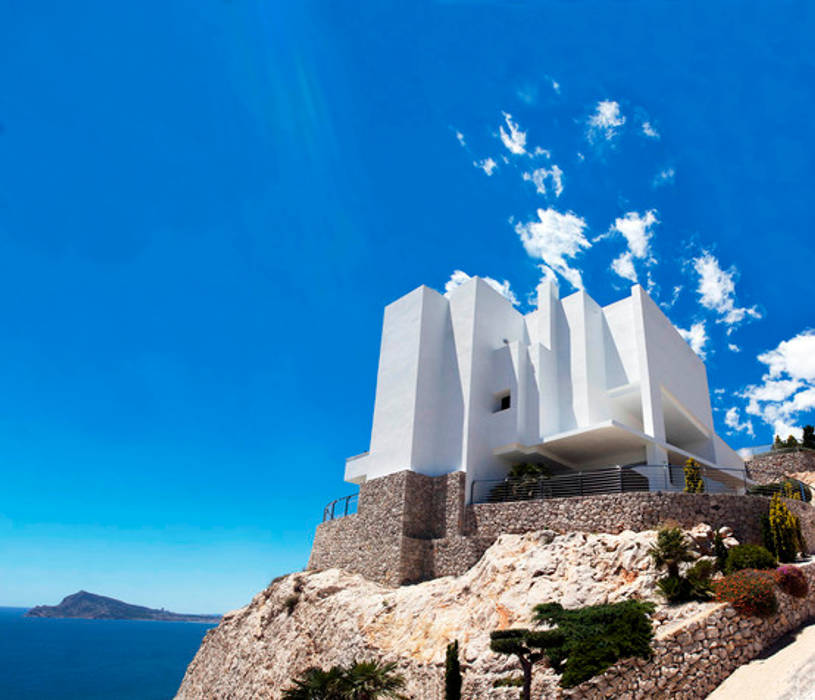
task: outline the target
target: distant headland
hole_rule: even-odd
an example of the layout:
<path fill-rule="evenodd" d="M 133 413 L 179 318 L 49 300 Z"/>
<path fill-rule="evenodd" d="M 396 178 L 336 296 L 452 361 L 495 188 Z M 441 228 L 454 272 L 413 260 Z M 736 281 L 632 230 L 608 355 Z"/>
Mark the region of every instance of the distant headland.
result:
<path fill-rule="evenodd" d="M 155 609 L 129 604 L 119 600 L 83 591 L 65 597 L 57 606 L 35 606 L 25 613 L 25 617 L 58 618 L 73 618 L 107 620 L 143 620 L 216 623 L 220 622 L 221 615 L 201 615 L 173 613 L 162 609 Z"/>

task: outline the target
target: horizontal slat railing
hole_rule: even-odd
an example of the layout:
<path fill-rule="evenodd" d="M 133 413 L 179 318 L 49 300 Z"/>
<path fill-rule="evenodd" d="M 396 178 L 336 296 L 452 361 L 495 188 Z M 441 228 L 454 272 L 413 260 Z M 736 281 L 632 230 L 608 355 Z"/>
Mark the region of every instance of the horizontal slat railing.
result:
<path fill-rule="evenodd" d="M 483 503 L 546 499 L 617 493 L 658 491 L 681 492 L 686 488 L 683 467 L 674 465 L 639 465 L 626 467 L 615 466 L 582 471 L 551 477 L 526 476 L 501 480 L 475 480 L 471 486 L 471 503 Z M 701 475 L 705 484 L 705 493 L 722 493 L 745 494 L 748 484 L 744 469 L 734 469 L 701 467 Z"/>

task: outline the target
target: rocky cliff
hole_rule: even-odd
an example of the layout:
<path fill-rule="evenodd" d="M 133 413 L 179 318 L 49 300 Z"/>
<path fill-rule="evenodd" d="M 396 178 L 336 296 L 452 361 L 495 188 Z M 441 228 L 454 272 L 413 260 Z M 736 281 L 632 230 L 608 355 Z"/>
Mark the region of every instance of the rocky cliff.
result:
<path fill-rule="evenodd" d="M 274 581 L 245 607 L 225 615 L 219 627 L 209 631 L 187 671 L 177 697 L 182 699 L 219 698 L 278 698 L 291 679 L 310 666 L 348 665 L 355 660 L 376 659 L 395 662 L 408 682 L 408 693 L 415 698 L 439 698 L 443 696 L 444 655 L 447 642 L 459 639 L 464 673 L 464 697 L 517 698 L 518 689 L 493 689 L 493 680 L 519 675 L 515 661 L 495 655 L 489 649 L 489 631 L 499 628 L 528 626 L 533 605 L 555 600 L 568 607 L 617 601 L 632 597 L 655 600 L 654 583 L 657 575 L 647 551 L 655 539 L 655 532 L 624 532 L 619 535 L 541 532 L 500 536 L 475 566 L 461 576 L 441 578 L 415 585 L 391 588 L 336 569 L 291 574 Z M 661 607 L 655 615 L 657 625 L 663 629 L 698 612 L 697 603 L 670 609 Z M 551 698 L 558 694 L 555 675 L 541 664 L 536 671 L 536 689 Z"/>

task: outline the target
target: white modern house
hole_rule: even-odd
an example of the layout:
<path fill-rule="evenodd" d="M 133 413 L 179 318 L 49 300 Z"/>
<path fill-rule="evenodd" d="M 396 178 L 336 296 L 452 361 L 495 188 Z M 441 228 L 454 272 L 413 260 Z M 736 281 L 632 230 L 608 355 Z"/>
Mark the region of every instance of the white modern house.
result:
<path fill-rule="evenodd" d="M 463 470 L 468 482 L 503 478 L 514 462 L 544 462 L 554 474 L 584 471 L 611 465 L 682 465 L 690 457 L 709 468 L 743 468 L 743 460 L 714 431 L 705 365 L 640 285 L 633 286 L 629 296 L 602 308 L 582 290 L 560 299 L 556 283 L 544 280 L 537 289 L 537 309 L 524 315 L 484 281 L 475 277 L 445 296 L 422 285 L 385 308 L 370 450 L 346 461 L 345 480 L 356 484 L 407 469 L 432 477 Z M 640 469 L 651 480 L 652 467 Z"/>

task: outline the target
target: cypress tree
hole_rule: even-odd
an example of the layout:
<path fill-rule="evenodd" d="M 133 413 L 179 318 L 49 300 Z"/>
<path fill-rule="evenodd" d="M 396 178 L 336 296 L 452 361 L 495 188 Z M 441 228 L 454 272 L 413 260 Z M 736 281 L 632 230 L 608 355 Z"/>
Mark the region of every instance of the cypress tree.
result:
<path fill-rule="evenodd" d="M 458 641 L 457 640 L 447 645 L 445 665 L 445 700 L 461 700 L 462 677 L 458 651 Z"/>

